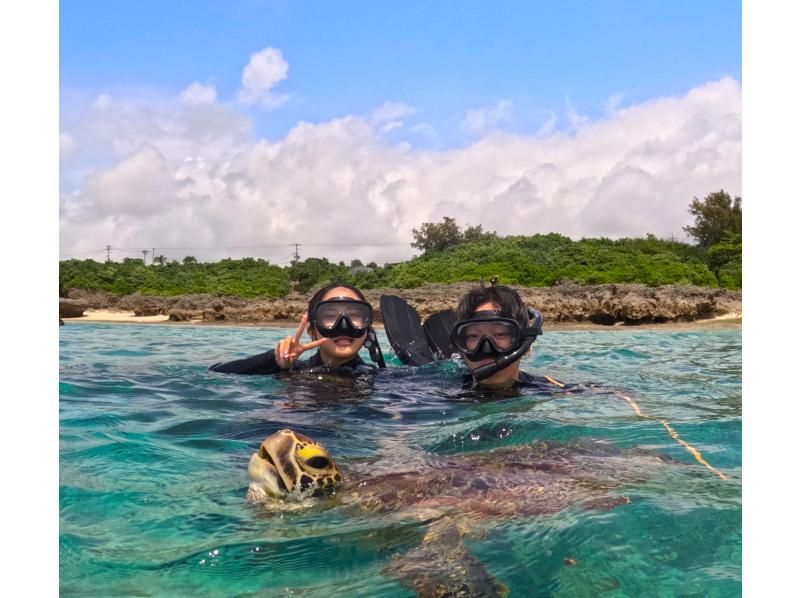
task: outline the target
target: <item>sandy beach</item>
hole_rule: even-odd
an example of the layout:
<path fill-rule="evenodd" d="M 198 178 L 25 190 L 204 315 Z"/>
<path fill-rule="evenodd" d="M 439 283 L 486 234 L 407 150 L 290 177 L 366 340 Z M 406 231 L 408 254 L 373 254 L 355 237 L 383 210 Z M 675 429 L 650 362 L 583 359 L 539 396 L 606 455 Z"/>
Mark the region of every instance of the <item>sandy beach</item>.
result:
<path fill-rule="evenodd" d="M 167 322 L 170 318 L 166 315 L 142 316 L 136 316 L 133 311 L 104 310 L 90 309 L 86 309 L 83 316 L 72 318 L 62 318 L 66 322 L 108 322 L 151 323 L 160 323 Z"/>

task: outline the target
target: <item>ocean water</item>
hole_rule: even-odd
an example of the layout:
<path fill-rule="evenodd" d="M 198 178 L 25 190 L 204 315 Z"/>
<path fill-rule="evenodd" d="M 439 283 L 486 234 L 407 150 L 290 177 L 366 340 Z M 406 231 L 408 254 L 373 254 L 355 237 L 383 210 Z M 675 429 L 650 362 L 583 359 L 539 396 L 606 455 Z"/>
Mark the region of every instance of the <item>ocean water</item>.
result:
<path fill-rule="evenodd" d="M 561 443 L 585 441 L 623 450 L 614 462 L 624 474 L 635 460 L 632 449 L 663 456 L 663 466 L 639 469 L 636 476 L 610 475 L 601 490 L 611 496 L 626 496 L 629 503 L 602 509 L 569 503 L 557 512 L 520 515 L 470 515 L 463 540 L 466 551 L 514 596 L 730 596 L 741 595 L 741 330 L 616 329 L 611 331 L 548 331 L 536 342 L 534 354 L 523 361 L 524 370 L 583 385 L 581 392 L 491 394 L 460 387 L 461 364 L 448 362 L 414 370 L 402 367 L 378 332 L 390 368 L 372 377 L 353 380 L 297 373 L 280 377 L 222 375 L 206 371 L 209 364 L 265 351 L 287 333 L 285 329 L 70 323 L 60 328 L 60 592 L 66 596 L 414 596 L 389 570 L 390 563 L 422 545 L 432 521 L 401 511 L 387 513 L 355 512 L 322 498 L 307 508 L 292 510 L 246 502 L 248 459 L 268 434 L 290 427 L 325 444 L 344 471 L 407 471 L 413 464 L 546 440 Z M 699 463 L 690 448 L 708 464 Z"/>

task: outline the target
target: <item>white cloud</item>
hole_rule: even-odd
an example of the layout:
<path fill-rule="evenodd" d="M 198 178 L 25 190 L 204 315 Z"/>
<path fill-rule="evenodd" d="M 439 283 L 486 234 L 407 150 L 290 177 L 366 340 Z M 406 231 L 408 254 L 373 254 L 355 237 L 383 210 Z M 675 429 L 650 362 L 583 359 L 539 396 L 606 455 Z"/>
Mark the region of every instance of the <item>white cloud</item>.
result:
<path fill-rule="evenodd" d="M 607 113 L 610 114 L 614 112 L 620 108 L 622 100 L 625 94 L 623 93 L 619 93 L 611 96 L 607 100 L 605 108 Z"/>
<path fill-rule="evenodd" d="M 578 114 L 568 97 L 565 99 L 566 111 L 566 116 L 569 123 L 572 129 L 576 129 L 577 128 L 584 123 L 589 122 L 589 118 L 585 116 Z"/>
<path fill-rule="evenodd" d="M 381 132 L 385 133 L 403 126 L 405 117 L 409 116 L 417 112 L 413 107 L 401 102 L 386 102 L 370 114 L 369 121 L 376 126 Z"/>
<path fill-rule="evenodd" d="M 180 99 L 183 103 L 191 105 L 213 104 L 216 100 L 216 89 L 212 86 L 208 86 L 195 82 L 181 92 Z"/>
<path fill-rule="evenodd" d="M 737 80 L 725 79 L 699 86 L 683 96 L 659 98 L 618 109 L 598 120 L 579 118 L 568 132 L 555 129 L 555 121 L 533 136 L 493 132 L 464 148 L 425 151 L 389 143 L 382 133 L 385 125 L 411 114 L 403 105 L 383 105 L 366 117 L 346 117 L 320 123 L 299 123 L 281 140 L 253 139 L 249 121 L 221 105 L 187 105 L 174 101 L 124 101 L 119 98 L 103 113 L 89 111 L 65 125 L 84 156 L 93 147 L 96 155 L 111 156 L 111 163 L 93 167 L 75 188 L 61 195 L 61 254 L 76 254 L 116 243 L 122 246 L 152 248 L 176 260 L 190 253 L 202 260 L 252 254 L 287 262 L 293 243 L 302 243 L 301 256 L 324 255 L 330 259 L 392 261 L 410 257 L 410 229 L 445 216 L 503 234 L 561 233 L 571 236 L 641 236 L 647 233 L 685 238 L 680 227 L 692 221 L 687 209 L 690 200 L 721 188 L 741 195 L 741 85 Z M 251 246 L 285 244 L 285 248 L 202 251 L 176 250 L 174 255 L 157 247 Z"/>
<path fill-rule="evenodd" d="M 122 214 L 126 214 L 136 218 L 155 213 L 176 198 L 178 190 L 178 182 L 174 172 L 168 165 L 164 156 L 151 146 L 144 146 L 110 168 L 97 171 L 87 178 L 84 190 L 85 198 L 93 208 L 90 216 L 112 217 Z"/>
<path fill-rule="evenodd" d="M 72 169 L 94 168 L 108 165 L 129 155 L 145 145 L 154 147 L 169 160 L 182 160 L 189 155 L 215 160 L 222 159 L 240 147 L 243 142 L 251 141 L 252 122 L 228 107 L 213 103 L 185 103 L 181 97 L 169 97 L 140 92 L 106 103 L 104 109 L 87 111 L 71 105 L 62 109 L 61 126 L 68 130 L 68 146 L 79 146 L 86 163 L 70 164 Z"/>
<path fill-rule="evenodd" d="M 101 111 L 106 109 L 110 107 L 112 103 L 112 96 L 106 93 L 102 93 L 97 96 L 93 104 L 94 108 Z"/>
<path fill-rule="evenodd" d="M 549 115 L 547 119 L 539 128 L 536 132 L 536 136 L 541 137 L 545 137 L 551 135 L 556 129 L 558 121 L 558 116 L 554 111 L 550 111 Z"/>
<path fill-rule="evenodd" d="M 239 101 L 246 104 L 258 104 L 268 107 L 276 107 L 285 102 L 287 97 L 273 94 L 271 90 L 276 84 L 288 77 L 288 63 L 284 60 L 281 50 L 268 47 L 250 56 L 250 60 L 243 70 L 241 80 L 242 85 L 238 95 Z"/>
<path fill-rule="evenodd" d="M 400 120 L 416 112 L 415 108 L 407 104 L 400 102 L 386 102 L 371 113 L 371 120 L 377 123 L 382 123 L 396 120 Z"/>
<path fill-rule="evenodd" d="M 468 111 L 462 124 L 462 128 L 475 135 L 482 135 L 494 129 L 503 124 L 510 122 L 512 117 L 512 103 L 507 100 L 500 100 L 494 105 Z"/>
<path fill-rule="evenodd" d="M 76 148 L 76 143 L 72 136 L 64 132 L 59 134 L 59 145 L 60 159 L 63 160 L 68 159 L 74 152 Z"/>

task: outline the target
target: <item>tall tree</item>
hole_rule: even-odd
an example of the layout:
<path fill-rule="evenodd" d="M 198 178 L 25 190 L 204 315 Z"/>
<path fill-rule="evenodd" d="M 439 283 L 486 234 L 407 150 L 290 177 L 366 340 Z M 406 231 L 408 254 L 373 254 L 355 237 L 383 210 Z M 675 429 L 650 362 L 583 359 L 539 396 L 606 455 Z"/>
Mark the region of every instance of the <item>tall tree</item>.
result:
<path fill-rule="evenodd" d="M 695 218 L 694 226 L 683 227 L 686 232 L 695 239 L 700 246 L 709 247 L 718 243 L 726 238 L 726 234 L 742 236 L 742 220 L 741 197 L 731 198 L 727 192 L 721 190 L 709 194 L 701 201 L 695 197 L 689 206 L 689 211 Z"/>
<path fill-rule="evenodd" d="M 440 251 L 444 249 L 458 244 L 463 240 L 463 236 L 454 218 L 444 216 L 442 223 L 431 223 L 427 222 L 422 224 L 419 230 L 412 228 L 412 234 L 415 240 L 411 246 L 424 252 L 431 251 Z"/>

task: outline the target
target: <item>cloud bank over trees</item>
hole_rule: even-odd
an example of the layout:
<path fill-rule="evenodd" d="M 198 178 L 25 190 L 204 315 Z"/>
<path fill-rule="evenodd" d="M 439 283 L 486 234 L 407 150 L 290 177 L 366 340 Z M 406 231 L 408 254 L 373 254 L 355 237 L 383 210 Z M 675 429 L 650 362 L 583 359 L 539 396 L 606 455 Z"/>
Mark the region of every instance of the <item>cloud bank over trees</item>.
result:
<path fill-rule="evenodd" d="M 411 230 L 424 222 L 454 216 L 461 225 L 478 225 L 502 235 L 556 232 L 573 237 L 654 235 L 686 240 L 682 227 L 692 222 L 687 207 L 691 199 L 719 189 L 741 195 L 741 82 L 728 78 L 703 84 L 680 96 L 658 98 L 636 105 L 620 106 L 619 98 L 610 98 L 605 116 L 594 120 L 569 113 L 554 116 L 534 135 L 508 133 L 514 107 L 503 99 L 490 107 L 479 107 L 461 116 L 461 123 L 475 135 L 470 145 L 441 149 L 419 148 L 401 138 L 423 129 L 433 134 L 433 127 L 424 122 L 406 123 L 425 112 L 393 99 L 363 115 L 346 115 L 322 123 L 299 122 L 281 139 L 271 140 L 257 136 L 254 112 L 278 109 L 287 96 L 275 96 L 273 87 L 288 76 L 288 65 L 278 51 L 269 48 L 253 55 L 243 72 L 242 87 L 235 101 L 221 102 L 213 85 L 194 82 L 174 97 L 151 93 L 108 94 L 72 101 L 62 116 L 60 251 L 63 257 L 106 257 L 88 254 L 106 246 L 151 248 L 173 259 L 189 253 L 206 260 L 253 255 L 284 262 L 292 243 L 303 243 L 302 257 L 325 256 L 333 260 L 395 261 L 411 257 Z M 219 247 L 215 250 L 158 250 L 168 248 Z M 286 245 L 282 248 L 247 249 L 267 245 Z"/>

